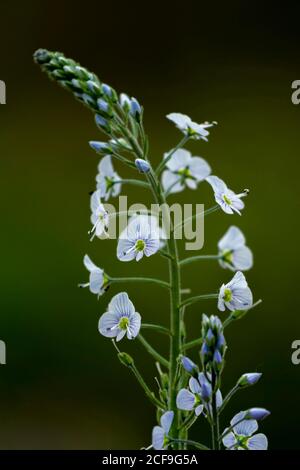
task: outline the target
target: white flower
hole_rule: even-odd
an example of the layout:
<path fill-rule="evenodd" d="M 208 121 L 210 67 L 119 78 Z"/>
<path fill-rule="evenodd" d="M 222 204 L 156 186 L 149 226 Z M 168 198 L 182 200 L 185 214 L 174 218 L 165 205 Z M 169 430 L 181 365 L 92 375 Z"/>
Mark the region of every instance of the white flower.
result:
<path fill-rule="evenodd" d="M 250 420 L 248 419 L 242 420 L 245 415 L 245 412 L 240 412 L 234 416 L 230 423 L 233 428 L 233 430 L 223 437 L 222 441 L 224 446 L 228 449 L 233 450 L 267 450 L 268 446 L 268 441 L 266 436 L 262 433 L 254 434 L 258 430 L 258 425 L 256 420 Z M 229 428 L 225 429 L 223 434 L 225 434 L 228 429 Z"/>
<path fill-rule="evenodd" d="M 92 234 L 91 241 L 96 236 L 100 238 L 102 235 L 106 235 L 107 230 L 109 221 L 109 216 L 102 203 L 101 202 L 101 191 L 97 190 L 92 194 L 90 202 L 91 210 L 92 211 L 91 218 L 91 222 L 93 226 L 90 232 Z"/>
<path fill-rule="evenodd" d="M 98 166 L 98 173 L 96 177 L 97 187 L 100 191 L 101 198 L 103 198 L 106 202 L 111 196 L 114 197 L 118 196 L 121 190 L 121 183 L 116 183 L 116 181 L 120 181 L 120 177 L 114 170 L 111 159 L 111 155 L 107 155 L 101 159 Z"/>
<path fill-rule="evenodd" d="M 130 223 L 136 218 L 138 217 L 140 222 L 141 221 L 150 225 L 150 229 L 152 232 L 158 230 L 159 240 L 159 249 L 162 249 L 166 244 L 167 235 L 166 232 L 163 227 L 161 227 L 159 223 L 159 219 L 158 215 L 150 214 L 135 214 L 130 217 L 129 222 Z"/>
<path fill-rule="evenodd" d="M 219 253 L 221 257 L 219 261 L 220 265 L 224 268 L 228 268 L 233 271 L 240 270 L 242 271 L 250 269 L 253 265 L 253 256 L 251 250 L 245 245 L 246 241 L 244 236 L 240 229 L 235 226 L 231 226 L 220 240 L 218 243 Z"/>
<path fill-rule="evenodd" d="M 252 293 L 242 272 L 238 271 L 234 276 L 230 282 L 222 285 L 219 292 L 218 303 L 218 310 L 225 311 L 226 306 L 230 311 L 240 310 L 244 310 L 248 309 L 252 306 L 253 302 L 253 298 Z"/>
<path fill-rule="evenodd" d="M 200 124 L 193 122 L 189 116 L 179 113 L 171 113 L 166 116 L 169 120 L 175 123 L 176 127 L 180 130 L 186 135 L 188 135 L 192 138 L 197 140 L 202 139 L 206 141 L 209 134 L 206 128 L 209 128 L 216 124 L 216 122 L 210 123 L 207 122 Z"/>
<path fill-rule="evenodd" d="M 98 295 L 98 297 L 102 295 L 105 291 L 105 287 L 107 280 L 103 270 L 95 265 L 91 260 L 88 255 L 85 255 L 83 261 L 84 265 L 90 273 L 89 282 L 84 284 L 79 284 L 79 287 L 83 288 L 88 287 L 91 292 Z"/>
<path fill-rule="evenodd" d="M 135 311 L 135 308 L 125 291 L 114 296 L 108 306 L 108 311 L 100 317 L 98 328 L 101 334 L 106 337 L 112 338 L 116 337 L 116 341 L 120 341 L 126 334 L 128 339 L 133 339 L 138 335 L 141 325 L 141 317 L 139 313 Z"/>
<path fill-rule="evenodd" d="M 230 190 L 224 182 L 218 177 L 213 175 L 206 178 L 207 182 L 211 185 L 214 191 L 215 199 L 225 213 L 229 214 L 233 214 L 235 212 L 241 215 L 240 210 L 244 208 L 244 202 L 240 199 L 248 194 L 248 190 L 244 190 L 244 192 L 239 194 L 235 194 L 232 190 Z"/>
<path fill-rule="evenodd" d="M 125 230 L 121 234 L 118 242 L 117 251 L 117 256 L 120 261 L 130 261 L 134 259 L 138 262 L 144 255 L 148 257 L 156 253 L 159 249 L 160 242 L 159 241 L 159 230 L 157 224 L 151 222 L 144 216 L 135 216 L 128 224 Z"/>
<path fill-rule="evenodd" d="M 184 149 L 178 149 L 166 164 L 167 170 L 162 173 L 162 183 L 164 190 L 170 193 L 174 193 L 182 191 L 186 185 L 191 189 L 196 189 L 198 183 L 206 179 L 210 173 L 211 169 L 207 162 L 202 158 L 197 156 L 193 157 L 190 152 Z M 168 154 L 164 154 L 166 159 Z"/>

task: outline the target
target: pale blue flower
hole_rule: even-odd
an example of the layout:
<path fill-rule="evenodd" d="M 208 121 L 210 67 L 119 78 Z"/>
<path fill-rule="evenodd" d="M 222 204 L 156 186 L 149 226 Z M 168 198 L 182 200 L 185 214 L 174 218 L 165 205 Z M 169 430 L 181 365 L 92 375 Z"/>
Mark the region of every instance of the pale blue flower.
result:
<path fill-rule="evenodd" d="M 241 211 L 244 207 L 244 202 L 240 199 L 248 195 L 248 190 L 244 190 L 244 192 L 236 195 L 233 191 L 228 188 L 224 181 L 223 181 L 218 177 L 213 175 L 206 178 L 207 182 L 212 186 L 214 193 L 215 199 L 225 213 L 229 214 L 233 214 L 235 212 L 241 215 Z"/>
<path fill-rule="evenodd" d="M 156 253 L 160 247 L 160 237 L 158 225 L 152 219 L 152 217 L 145 215 L 146 216 L 140 215 L 132 218 L 129 222 L 125 230 L 121 234 L 118 242 L 117 251 L 117 256 L 120 261 L 129 261 L 134 260 L 139 261 L 144 255 L 148 257 Z"/>
<path fill-rule="evenodd" d="M 89 233 L 92 234 L 91 241 L 96 236 L 99 238 L 103 236 L 103 235 L 107 236 L 107 232 L 109 221 L 109 217 L 108 213 L 103 205 L 101 201 L 101 191 L 97 189 L 91 196 L 90 202 L 91 212 L 91 222 L 93 226 Z"/>
<path fill-rule="evenodd" d="M 162 184 L 165 191 L 169 193 L 176 193 L 182 191 L 186 186 L 192 189 L 196 189 L 198 183 L 206 179 L 206 177 L 211 173 L 211 169 L 207 162 L 202 158 L 197 156 L 193 157 L 190 152 L 184 149 L 177 149 L 166 164 L 167 170 L 164 171 L 162 175 Z M 165 159 L 168 154 L 165 154 Z"/>
<path fill-rule="evenodd" d="M 246 241 L 244 236 L 240 229 L 235 226 L 231 226 L 220 240 L 218 243 L 219 253 L 221 257 L 219 260 L 220 265 L 224 268 L 228 268 L 234 271 L 238 270 L 242 271 L 250 269 L 253 265 L 253 256 L 251 250 L 245 245 Z"/>
<path fill-rule="evenodd" d="M 210 133 L 206 130 L 211 127 L 217 123 L 206 123 L 200 124 L 193 122 L 189 116 L 179 113 L 171 113 L 166 116 L 169 120 L 175 123 L 176 127 L 180 130 L 186 135 L 190 136 L 192 138 L 197 140 L 202 139 L 207 141 L 207 137 Z"/>
<path fill-rule="evenodd" d="M 234 276 L 230 282 L 222 285 L 219 292 L 218 305 L 218 309 L 221 311 L 225 311 L 226 306 L 230 311 L 240 310 L 244 310 L 248 309 L 252 306 L 253 302 L 253 298 L 252 293 L 248 285 L 244 275 L 240 270 Z"/>
<path fill-rule="evenodd" d="M 158 450 L 167 449 L 169 442 L 168 436 L 174 417 L 174 412 L 172 411 L 166 411 L 161 417 L 160 422 L 160 426 L 156 426 L 153 428 L 152 435 L 152 445 L 155 450 Z"/>
<path fill-rule="evenodd" d="M 243 411 L 234 416 L 230 423 L 233 428 L 233 430 L 223 437 L 222 441 L 224 445 L 227 449 L 234 450 L 267 450 L 268 446 L 268 441 L 265 435 L 260 433 L 254 434 L 258 430 L 258 425 L 256 420 L 242 419 L 246 416 L 246 412 Z M 228 429 L 229 428 L 225 429 L 223 434 L 225 434 Z"/>
<path fill-rule="evenodd" d="M 140 173 L 149 173 L 151 169 L 150 165 L 147 161 L 143 159 L 138 158 L 135 160 L 135 164 Z"/>
<path fill-rule="evenodd" d="M 126 334 L 128 339 L 134 339 L 139 333 L 141 325 L 141 317 L 139 313 L 135 311 L 135 308 L 125 291 L 114 296 L 108 306 L 107 312 L 103 314 L 100 318 L 98 327 L 99 331 L 103 336 L 111 338 L 116 338 L 116 341 L 120 341 Z"/>
<path fill-rule="evenodd" d="M 212 389 L 211 385 L 203 373 L 199 373 L 197 378 L 193 377 L 189 378 L 189 389 L 184 388 L 179 391 L 177 395 L 176 404 L 177 408 L 181 410 L 190 411 L 194 409 L 196 416 L 199 416 L 203 411 L 205 406 L 210 412 L 210 405 L 207 403 L 210 401 L 212 394 Z M 219 389 L 216 393 L 216 400 L 218 409 L 222 404 L 222 395 Z M 208 379 L 210 376 L 208 373 Z"/>
<path fill-rule="evenodd" d="M 101 159 L 98 166 L 98 173 L 96 177 L 97 187 L 100 191 L 101 198 L 103 198 L 106 202 L 111 196 L 115 197 L 119 195 L 121 190 L 121 182 L 117 183 L 115 182 L 120 181 L 120 177 L 115 171 L 113 167 L 110 155 L 107 155 Z"/>
<path fill-rule="evenodd" d="M 100 268 L 95 265 L 91 260 L 88 255 L 85 255 L 83 261 L 84 265 L 89 272 L 90 273 L 89 278 L 89 283 L 79 284 L 79 287 L 86 288 L 84 287 L 89 287 L 90 292 L 98 295 L 98 297 L 102 295 L 105 291 L 105 287 L 107 284 L 107 280 L 104 271 Z"/>

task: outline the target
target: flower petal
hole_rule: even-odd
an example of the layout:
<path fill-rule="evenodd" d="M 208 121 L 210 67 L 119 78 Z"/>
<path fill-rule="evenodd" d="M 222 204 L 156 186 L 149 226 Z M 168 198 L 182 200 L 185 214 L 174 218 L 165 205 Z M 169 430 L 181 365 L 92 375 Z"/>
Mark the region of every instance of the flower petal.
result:
<path fill-rule="evenodd" d="M 267 450 L 268 448 L 268 441 L 267 437 L 263 434 L 261 433 L 259 433 L 249 438 L 247 445 L 249 450 Z"/>
<path fill-rule="evenodd" d="M 165 434 L 168 434 L 172 424 L 174 416 L 174 412 L 172 411 L 166 411 L 161 417 L 160 422 Z"/>
<path fill-rule="evenodd" d="M 235 445 L 237 441 L 235 436 L 233 432 L 229 432 L 222 440 L 223 444 L 226 448 L 230 448 Z M 224 434 L 226 432 L 228 428 L 224 430 Z"/>
<path fill-rule="evenodd" d="M 125 292 L 121 292 L 113 297 L 113 298 L 109 304 L 108 309 L 109 312 L 115 313 L 120 316 L 126 316 L 130 318 L 135 313 L 135 309 L 133 304 L 130 300 L 127 293 Z"/>
<path fill-rule="evenodd" d="M 173 172 L 176 172 L 183 168 L 190 167 L 190 165 L 192 161 L 193 160 L 190 152 L 184 149 L 178 149 L 178 150 L 174 152 L 174 153 L 166 165 L 169 170 Z M 168 154 L 167 152 L 164 156 L 166 158 Z"/>
<path fill-rule="evenodd" d="M 177 393 L 176 404 L 177 408 L 181 410 L 191 410 L 194 408 L 195 402 L 195 397 L 193 393 L 186 389 L 182 389 Z"/>
<path fill-rule="evenodd" d="M 193 177 L 195 177 L 197 181 L 202 181 L 206 179 L 211 172 L 211 169 L 209 165 L 203 158 L 195 156 L 196 157 L 193 157 L 189 166 L 190 171 Z"/>
<path fill-rule="evenodd" d="M 201 391 L 200 382 L 199 384 L 198 380 L 193 377 L 192 376 L 189 380 L 189 387 L 192 393 L 200 395 Z"/>
<path fill-rule="evenodd" d="M 101 334 L 106 337 L 112 338 L 117 336 L 120 330 L 117 326 L 119 322 L 119 320 L 118 316 L 108 312 L 106 312 L 100 317 L 98 325 L 98 329 Z"/>
<path fill-rule="evenodd" d="M 84 265 L 89 272 L 92 272 L 96 270 L 97 270 L 101 269 L 99 268 L 93 263 L 88 255 L 85 255 L 83 261 Z"/>
<path fill-rule="evenodd" d="M 176 193 L 180 192 L 184 189 L 184 185 L 181 183 L 181 179 L 180 175 L 175 174 L 168 170 L 167 170 L 163 172 L 162 176 L 162 180 L 161 180 L 163 188 L 166 192 L 170 193 Z"/>
<path fill-rule="evenodd" d="M 112 177 L 114 175 L 114 171 L 110 155 L 105 155 L 100 161 L 98 166 L 98 170 L 100 174 L 108 177 Z"/>
<path fill-rule="evenodd" d="M 224 235 L 220 240 L 218 243 L 218 246 L 219 250 L 223 251 L 228 250 L 236 250 L 244 246 L 245 244 L 245 238 L 242 232 L 238 227 L 234 226 L 230 226 L 226 233 Z"/>
<path fill-rule="evenodd" d="M 103 281 L 103 271 L 99 269 L 98 269 L 90 273 L 90 285 L 89 287 L 91 292 L 95 294 L 100 294 L 102 289 Z"/>
<path fill-rule="evenodd" d="M 234 268 L 243 271 L 251 269 L 253 265 L 253 256 L 252 251 L 246 246 L 236 249 L 233 253 L 232 257 L 232 261 Z"/>
<path fill-rule="evenodd" d="M 161 450 L 163 449 L 164 441 L 164 432 L 163 428 L 159 426 L 155 426 L 153 429 L 152 434 L 152 445 L 155 450 Z"/>
<path fill-rule="evenodd" d="M 141 315 L 137 312 L 135 312 L 130 318 L 130 324 L 128 330 L 130 334 L 131 338 L 135 338 L 139 333 L 141 326 Z M 128 334 L 127 335 L 128 337 Z"/>
<path fill-rule="evenodd" d="M 237 434 L 244 436 L 250 436 L 258 429 L 258 425 L 256 420 L 252 420 L 246 419 L 242 421 L 241 420 L 242 420 L 246 413 L 243 411 L 241 411 L 233 417 L 230 423 L 234 428 L 234 432 Z M 240 421 L 241 421 L 239 424 L 234 424 L 239 422 Z"/>
<path fill-rule="evenodd" d="M 227 186 L 223 180 L 222 180 L 218 177 L 214 175 L 213 175 L 206 177 L 206 180 L 212 187 L 215 193 L 220 195 L 221 194 L 225 193 L 228 189 Z"/>

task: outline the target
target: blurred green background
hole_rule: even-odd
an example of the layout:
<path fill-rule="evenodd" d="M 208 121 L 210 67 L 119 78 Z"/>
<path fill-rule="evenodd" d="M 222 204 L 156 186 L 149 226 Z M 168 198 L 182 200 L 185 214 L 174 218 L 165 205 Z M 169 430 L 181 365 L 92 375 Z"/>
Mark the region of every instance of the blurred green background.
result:
<path fill-rule="evenodd" d="M 202 2 L 89 2 L 81 4 L 53 1 L 1 2 L 1 57 L 0 77 L 7 84 L 7 106 L 0 106 L 1 190 L 1 291 L 0 338 L 7 343 L 7 365 L 0 368 L 0 448 L 5 449 L 50 449 L 137 448 L 149 444 L 151 427 L 155 424 L 155 415 L 134 378 L 118 361 L 111 343 L 97 333 L 97 321 L 110 299 L 120 288 L 114 287 L 99 301 L 86 290 L 78 290 L 77 283 L 87 281 L 87 273 L 81 262 L 86 252 L 112 275 L 167 275 L 166 262 L 158 255 L 134 265 L 116 261 L 116 241 L 89 242 L 89 193 L 93 188 L 98 159 L 87 144 L 88 140 L 102 138 L 94 125 L 92 115 L 67 93 L 49 80 L 32 62 L 32 53 L 39 47 L 62 51 L 97 73 L 107 83 L 138 98 L 145 107 L 145 123 L 150 139 L 152 160 L 158 164 L 163 153 L 179 141 L 180 133 L 164 118 L 167 113 L 177 111 L 191 115 L 196 121 L 217 120 L 220 124 L 212 131 L 209 143 L 197 143 L 189 146 L 193 153 L 207 159 L 216 174 L 222 177 L 234 190 L 251 189 L 242 218 L 213 213 L 206 221 L 204 254 L 214 252 L 219 239 L 231 224 L 237 224 L 246 234 L 248 243 L 255 253 L 255 267 L 247 276 L 256 298 L 263 298 L 263 304 L 227 331 L 229 348 L 224 384 L 226 392 L 243 372 L 262 370 L 263 378 L 257 386 L 236 396 L 224 417 L 224 427 L 235 412 L 253 405 L 267 407 L 273 414 L 260 428 L 269 435 L 270 449 L 298 448 L 300 367 L 291 364 L 291 342 L 300 336 L 299 305 L 299 126 L 300 108 L 291 103 L 291 81 L 300 79 L 298 9 L 293 2 L 285 2 L 284 7 L 260 2 L 232 1 L 221 4 Z M 129 285 L 127 291 L 145 320 L 168 325 L 168 299 L 165 293 L 153 288 Z M 193 293 L 213 292 L 232 275 L 213 262 L 205 262 L 186 267 L 183 273 L 184 287 L 191 286 Z M 151 386 L 155 387 L 152 361 L 136 342 L 123 341 L 121 347 L 133 355 Z M 217 313 L 216 305 L 210 302 L 192 306 L 187 314 L 190 339 L 200 332 L 201 313 Z M 212 191 L 205 183 L 195 192 L 189 190 L 169 200 L 213 205 Z M 147 192 L 126 186 L 125 190 L 132 202 L 147 202 Z M 200 419 L 193 436 L 205 441 L 208 430 Z M 149 339 L 164 353 L 167 349 L 154 334 L 148 334 Z M 117 165 L 118 174 L 129 175 L 127 170 Z"/>

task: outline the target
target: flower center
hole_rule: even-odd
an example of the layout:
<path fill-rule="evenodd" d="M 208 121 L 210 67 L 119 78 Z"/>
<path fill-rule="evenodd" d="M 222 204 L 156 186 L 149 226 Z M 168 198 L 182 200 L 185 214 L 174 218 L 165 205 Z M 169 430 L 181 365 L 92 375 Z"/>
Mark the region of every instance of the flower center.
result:
<path fill-rule="evenodd" d="M 108 177 L 105 177 L 106 187 L 106 191 L 108 191 L 113 187 L 114 183 L 113 179 Z"/>
<path fill-rule="evenodd" d="M 139 251 L 140 252 L 144 250 L 146 245 L 145 244 L 144 240 L 140 239 L 136 241 L 135 246 L 136 251 Z"/>
<path fill-rule="evenodd" d="M 223 298 L 225 302 L 230 302 L 232 299 L 232 293 L 230 289 L 229 288 L 225 288 L 225 289 L 224 293 Z"/>
<path fill-rule="evenodd" d="M 233 258 L 233 254 L 231 250 L 227 250 L 222 253 L 222 257 L 223 261 L 228 263 L 231 264 L 232 264 Z"/>
<path fill-rule="evenodd" d="M 184 178 L 187 178 L 191 176 L 191 173 L 189 168 L 187 166 L 186 168 L 182 168 L 178 170 L 178 174 Z"/>
<path fill-rule="evenodd" d="M 128 317 L 124 316 L 123 318 L 122 316 L 119 322 L 119 325 L 118 325 L 121 330 L 127 330 L 127 329 L 129 325 L 129 321 Z"/>
<path fill-rule="evenodd" d="M 248 449 L 247 442 L 248 444 L 248 438 L 247 436 L 243 436 L 235 435 L 237 441 L 236 445 L 237 447 L 241 447 L 246 450 Z"/>
<path fill-rule="evenodd" d="M 229 207 L 232 203 L 232 202 L 224 193 L 223 198 L 223 199 L 227 205 L 228 203 Z"/>

